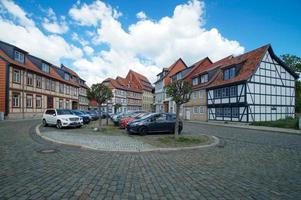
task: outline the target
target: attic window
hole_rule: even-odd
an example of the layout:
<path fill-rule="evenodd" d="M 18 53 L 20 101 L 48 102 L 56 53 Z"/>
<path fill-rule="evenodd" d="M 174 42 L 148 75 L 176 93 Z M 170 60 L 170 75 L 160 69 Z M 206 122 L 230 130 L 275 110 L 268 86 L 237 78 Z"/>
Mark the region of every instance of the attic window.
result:
<path fill-rule="evenodd" d="M 15 50 L 14 55 L 14 60 L 18 61 L 20 63 L 24 64 L 24 53 L 22 53 L 19 51 Z"/>
<path fill-rule="evenodd" d="M 193 78 L 192 80 L 192 84 L 195 85 L 199 84 L 198 83 L 198 78 Z"/>
<path fill-rule="evenodd" d="M 42 71 L 45 71 L 43 72 L 49 73 L 50 72 L 50 68 L 48 64 L 44 63 L 42 63 Z"/>
<path fill-rule="evenodd" d="M 64 79 L 66 80 L 70 80 L 70 75 L 67 73 L 64 74 Z"/>
<path fill-rule="evenodd" d="M 205 83 L 208 82 L 208 74 L 205 74 L 200 77 L 200 81 L 201 83 Z"/>
<path fill-rule="evenodd" d="M 235 77 L 236 70 L 235 67 L 230 67 L 232 68 L 225 69 L 224 72 L 224 80 L 228 80 L 234 77 Z"/>

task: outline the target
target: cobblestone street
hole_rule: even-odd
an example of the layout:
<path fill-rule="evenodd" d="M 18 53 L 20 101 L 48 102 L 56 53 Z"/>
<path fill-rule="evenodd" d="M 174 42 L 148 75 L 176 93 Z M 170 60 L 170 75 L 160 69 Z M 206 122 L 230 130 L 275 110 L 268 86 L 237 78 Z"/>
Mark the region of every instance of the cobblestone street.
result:
<path fill-rule="evenodd" d="M 199 124 L 195 123 L 184 123 L 184 134 L 205 134 L 217 136 L 222 142 L 217 146 L 194 150 L 164 152 L 130 153 L 107 152 L 83 150 L 73 147 L 63 146 L 44 141 L 33 133 L 38 121 L 0 122 L 0 199 L 299 199 L 301 194 L 301 136 L 281 133 L 259 131 Z M 57 152 L 49 153 L 40 152 L 46 149 L 53 149 Z"/>

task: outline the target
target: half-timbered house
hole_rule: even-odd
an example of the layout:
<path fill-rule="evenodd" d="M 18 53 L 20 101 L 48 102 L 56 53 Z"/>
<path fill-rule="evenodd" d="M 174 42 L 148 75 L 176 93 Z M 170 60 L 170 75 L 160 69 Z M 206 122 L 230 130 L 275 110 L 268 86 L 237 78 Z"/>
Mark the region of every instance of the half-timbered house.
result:
<path fill-rule="evenodd" d="M 295 81 L 299 76 L 285 65 L 275 54 L 270 44 L 259 48 L 236 57 L 228 58 L 218 66 L 218 71 L 216 79 L 207 87 L 208 113 L 209 120 L 238 121 L 244 122 L 265 121 L 271 121 L 289 117 L 294 117 L 295 111 Z"/>

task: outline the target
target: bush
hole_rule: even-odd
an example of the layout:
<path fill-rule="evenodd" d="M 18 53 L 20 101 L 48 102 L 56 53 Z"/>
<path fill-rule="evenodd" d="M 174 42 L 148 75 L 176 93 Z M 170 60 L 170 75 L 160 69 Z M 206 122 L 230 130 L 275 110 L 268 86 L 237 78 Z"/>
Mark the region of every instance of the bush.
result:
<path fill-rule="evenodd" d="M 289 117 L 285 119 L 276 120 L 276 121 L 259 122 L 253 122 L 252 125 L 259 126 L 266 126 L 270 127 L 287 128 L 296 129 L 300 128 L 298 126 L 298 118 L 295 118 Z"/>

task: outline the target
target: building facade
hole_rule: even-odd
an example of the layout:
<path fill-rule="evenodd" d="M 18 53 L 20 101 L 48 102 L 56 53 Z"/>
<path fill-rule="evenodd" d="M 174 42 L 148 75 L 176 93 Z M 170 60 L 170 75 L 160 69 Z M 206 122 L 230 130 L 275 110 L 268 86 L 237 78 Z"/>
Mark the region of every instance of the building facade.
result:
<path fill-rule="evenodd" d="M 295 80 L 299 77 L 291 70 L 275 55 L 271 46 L 267 45 L 228 60 L 221 65 L 216 80 L 208 86 L 207 91 L 209 120 L 238 121 L 244 122 L 267 121 L 272 121 L 295 116 Z"/>
<path fill-rule="evenodd" d="M 153 100 L 154 96 L 153 91 L 153 87 L 148 79 L 144 76 L 132 70 L 130 70 L 127 75 L 126 78 L 130 84 L 132 84 L 136 85 L 138 89 L 142 90 L 142 110 L 146 111 L 151 112 L 153 107 Z"/>
<path fill-rule="evenodd" d="M 172 98 L 167 95 L 166 96 L 166 92 L 165 87 L 172 81 L 171 77 L 180 71 L 181 71 L 187 67 L 183 60 L 180 58 L 168 68 L 163 68 L 162 72 L 160 72 L 157 76 L 157 81 L 153 84 L 155 84 L 155 102 L 154 104 L 156 113 L 157 112 L 175 112 L 175 104 L 172 100 Z"/>
<path fill-rule="evenodd" d="M 4 112 L 5 118 L 9 119 L 24 118 L 39 118 L 46 108 L 58 108 L 77 109 L 79 101 L 78 94 L 79 86 L 77 82 L 69 77 L 73 76 L 67 71 L 44 60 L 31 55 L 27 52 L 13 45 L 0 41 L 0 77 L 1 93 L 6 95 L 0 96 L 0 112 Z"/>

